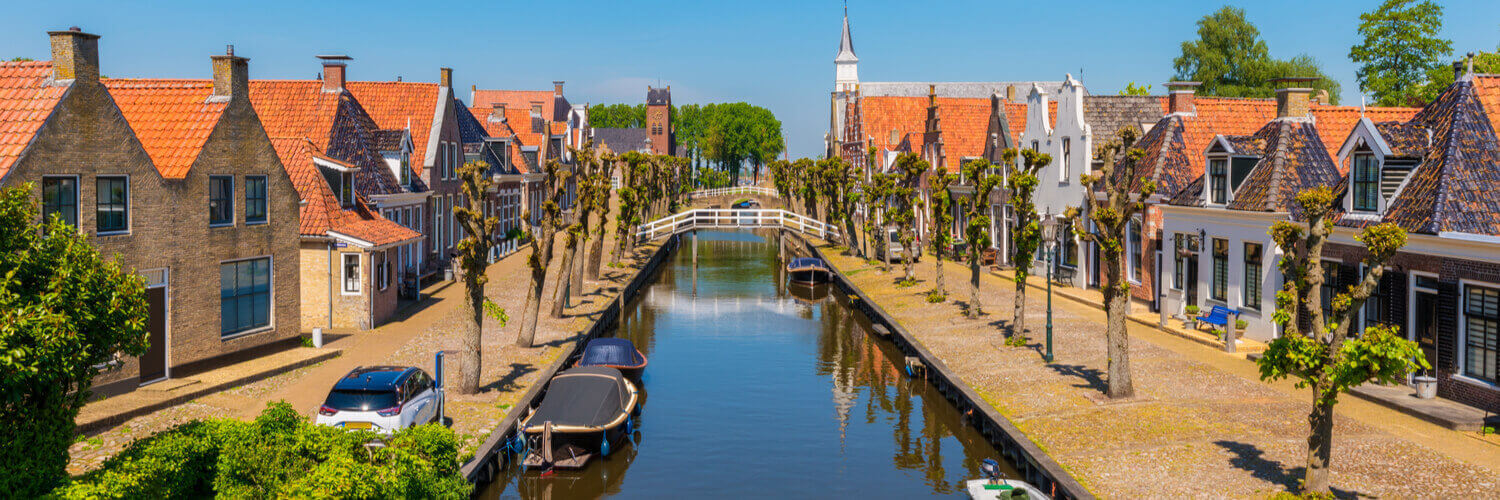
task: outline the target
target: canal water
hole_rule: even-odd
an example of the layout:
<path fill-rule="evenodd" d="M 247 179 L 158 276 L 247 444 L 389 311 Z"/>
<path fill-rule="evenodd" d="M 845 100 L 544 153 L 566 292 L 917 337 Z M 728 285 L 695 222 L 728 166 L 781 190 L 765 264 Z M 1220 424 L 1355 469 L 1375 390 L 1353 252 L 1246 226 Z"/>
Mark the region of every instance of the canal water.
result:
<path fill-rule="evenodd" d="M 869 323 L 836 289 L 785 284 L 775 239 L 748 232 L 699 232 L 697 244 L 698 264 L 694 271 L 692 241 L 687 235 L 653 281 L 628 308 L 624 333 L 650 360 L 642 382 L 646 395 L 634 442 L 579 471 L 540 475 L 536 472 L 505 471 L 480 495 L 485 498 L 565 499 L 578 498 L 856 498 L 964 497 L 964 481 L 982 476 L 978 467 L 985 457 L 1000 460 L 1000 453 L 963 420 L 957 410 L 926 382 L 905 376 L 902 354 L 895 346 L 870 334 Z"/>

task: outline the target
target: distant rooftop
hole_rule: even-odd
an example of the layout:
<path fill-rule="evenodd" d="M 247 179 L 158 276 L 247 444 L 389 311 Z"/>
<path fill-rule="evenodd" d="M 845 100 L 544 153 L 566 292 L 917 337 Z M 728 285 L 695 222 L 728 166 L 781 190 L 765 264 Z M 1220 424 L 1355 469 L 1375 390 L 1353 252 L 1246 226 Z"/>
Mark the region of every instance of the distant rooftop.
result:
<path fill-rule="evenodd" d="M 1059 95 L 1062 81 L 1010 81 L 1008 82 L 860 82 L 859 89 L 862 96 L 884 96 L 907 97 L 928 96 L 929 85 L 934 85 L 937 97 L 974 98 L 987 98 L 996 93 L 1004 95 L 1007 87 L 1014 86 L 1016 90 L 1016 100 L 1021 101 L 1028 95 L 1033 84 L 1037 84 L 1046 92 L 1054 96 Z"/>

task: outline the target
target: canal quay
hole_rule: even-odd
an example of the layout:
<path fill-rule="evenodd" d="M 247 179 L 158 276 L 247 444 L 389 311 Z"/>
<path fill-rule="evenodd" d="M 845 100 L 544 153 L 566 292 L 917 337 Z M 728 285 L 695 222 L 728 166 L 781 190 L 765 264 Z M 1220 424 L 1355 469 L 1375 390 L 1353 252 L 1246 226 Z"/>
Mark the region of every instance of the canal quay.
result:
<path fill-rule="evenodd" d="M 983 459 L 999 459 L 1008 478 L 1019 474 L 955 406 L 927 381 L 906 375 L 903 351 L 875 334 L 868 319 L 836 285 L 788 285 L 775 235 L 767 231 L 698 231 L 695 266 L 692 236 L 685 235 L 649 282 L 627 306 L 622 336 L 632 341 L 651 361 L 641 383 L 645 396 L 631 443 L 578 471 L 523 471 L 511 465 L 479 491 L 479 498 L 705 498 L 709 497 L 814 498 L 857 496 L 875 498 L 962 497 L 966 480 L 980 477 Z"/>

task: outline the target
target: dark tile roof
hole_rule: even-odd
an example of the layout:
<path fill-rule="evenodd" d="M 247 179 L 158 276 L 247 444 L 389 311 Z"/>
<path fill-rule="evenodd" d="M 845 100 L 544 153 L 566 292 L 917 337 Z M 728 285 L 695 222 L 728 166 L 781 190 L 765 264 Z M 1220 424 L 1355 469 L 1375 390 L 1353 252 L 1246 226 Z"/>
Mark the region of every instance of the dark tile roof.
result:
<path fill-rule="evenodd" d="M 1101 143 L 1114 137 L 1117 132 L 1128 126 L 1132 126 L 1141 129 L 1146 125 L 1154 124 L 1159 121 L 1166 111 L 1166 98 L 1159 96 L 1146 96 L 1088 95 L 1083 98 L 1083 110 L 1085 123 L 1089 124 L 1096 143 Z"/>
<path fill-rule="evenodd" d="M 646 103 L 648 105 L 667 105 L 671 104 L 671 99 L 670 88 L 660 88 L 648 87 L 648 93 Z"/>
<path fill-rule="evenodd" d="M 1188 206 L 1203 206 L 1203 192 L 1205 179 L 1203 175 L 1200 175 L 1189 182 L 1180 189 L 1169 199 L 1169 204 L 1173 205 Z"/>
<path fill-rule="evenodd" d="M 646 128 L 592 128 L 594 144 L 601 146 L 607 146 L 613 153 L 620 154 L 630 151 L 636 151 L 649 149 L 647 142 L 648 135 Z"/>
<path fill-rule="evenodd" d="M 1265 149 L 1265 138 L 1257 136 L 1227 136 L 1222 139 L 1229 145 L 1230 149 L 1229 153 L 1236 155 L 1253 155 L 1258 156 L 1264 153 Z"/>
<path fill-rule="evenodd" d="M 455 99 L 456 116 L 461 143 L 482 143 L 489 133 L 470 110 L 464 101 Z"/>
<path fill-rule="evenodd" d="M 405 134 L 405 131 L 401 129 L 383 129 L 372 132 L 372 141 L 376 150 L 382 152 L 393 152 L 400 151 L 401 147 L 401 141 Z"/>
<path fill-rule="evenodd" d="M 1418 123 L 1383 122 L 1375 124 L 1376 129 L 1392 150 L 1393 156 L 1399 158 L 1421 158 L 1428 146 L 1429 139 L 1426 128 Z"/>
<path fill-rule="evenodd" d="M 1302 191 L 1318 187 L 1334 187 L 1342 180 L 1338 167 L 1319 137 L 1317 128 L 1311 120 L 1293 119 L 1276 119 L 1265 125 L 1250 138 L 1239 137 L 1264 144 L 1260 160 L 1236 189 L 1227 208 L 1235 210 L 1281 212 L 1293 212 L 1294 197 Z"/>
<path fill-rule="evenodd" d="M 1432 146 L 1425 149 L 1422 162 L 1411 175 L 1406 186 L 1392 201 L 1384 217 L 1384 221 L 1396 223 L 1411 232 L 1431 234 L 1442 232 L 1460 232 L 1487 235 L 1500 235 L 1500 169 L 1500 144 L 1492 120 L 1500 110 L 1500 76 L 1477 76 L 1457 81 L 1407 123 L 1432 130 Z"/>

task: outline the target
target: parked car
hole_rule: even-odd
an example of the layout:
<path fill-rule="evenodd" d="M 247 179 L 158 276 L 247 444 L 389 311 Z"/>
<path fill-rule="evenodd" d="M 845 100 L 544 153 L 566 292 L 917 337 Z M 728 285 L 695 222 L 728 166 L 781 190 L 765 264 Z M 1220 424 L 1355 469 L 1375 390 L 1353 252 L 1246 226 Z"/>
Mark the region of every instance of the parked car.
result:
<path fill-rule="evenodd" d="M 897 228 L 892 227 L 887 229 L 887 244 L 885 247 L 885 252 L 882 256 L 887 262 L 896 262 L 902 259 L 902 254 L 904 247 L 900 240 L 900 235 Z M 921 255 L 921 251 L 913 253 L 913 261 L 920 261 Z"/>
<path fill-rule="evenodd" d="M 396 366 L 357 367 L 337 382 L 320 408 L 315 422 L 320 425 L 326 425 L 348 429 L 364 429 L 386 434 L 409 427 L 435 421 L 442 398 L 430 376 L 420 368 Z"/>

